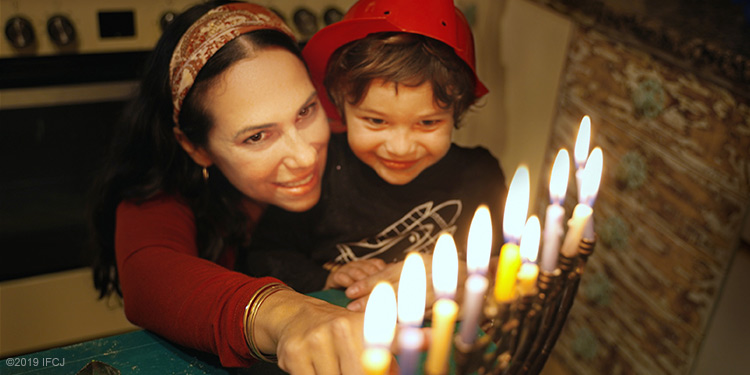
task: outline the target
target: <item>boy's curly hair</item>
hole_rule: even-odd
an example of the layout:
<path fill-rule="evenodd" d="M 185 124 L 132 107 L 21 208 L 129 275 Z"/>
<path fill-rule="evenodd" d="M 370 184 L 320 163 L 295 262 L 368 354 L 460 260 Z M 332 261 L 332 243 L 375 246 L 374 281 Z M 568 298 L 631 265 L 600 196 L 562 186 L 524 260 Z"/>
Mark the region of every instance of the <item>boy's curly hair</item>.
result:
<path fill-rule="evenodd" d="M 349 43 L 336 50 L 329 60 L 324 81 L 329 96 L 344 120 L 344 103 L 356 104 L 363 100 L 371 82 L 376 78 L 395 83 L 398 91 L 398 84 L 413 87 L 419 86 L 426 82 L 431 82 L 436 103 L 441 108 L 453 110 L 454 125 L 458 127 L 462 117 L 476 101 L 475 90 L 475 77 L 469 66 L 457 56 L 452 48 L 444 43 L 422 35 L 402 32 L 384 32 L 371 34 L 364 38 Z"/>

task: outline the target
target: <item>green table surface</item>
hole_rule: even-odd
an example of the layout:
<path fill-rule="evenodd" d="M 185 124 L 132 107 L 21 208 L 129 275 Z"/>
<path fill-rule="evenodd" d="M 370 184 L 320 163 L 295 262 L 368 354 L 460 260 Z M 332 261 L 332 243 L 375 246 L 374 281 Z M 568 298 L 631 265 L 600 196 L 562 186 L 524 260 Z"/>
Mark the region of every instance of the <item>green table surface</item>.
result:
<path fill-rule="evenodd" d="M 97 361 L 110 366 L 124 374 L 284 374 L 277 366 L 272 364 L 260 363 L 249 369 L 224 368 L 220 365 L 216 356 L 176 345 L 145 329 L 19 356 L 1 359 L 0 374 L 4 375 L 17 374 L 53 375 L 60 374 L 113 374 L 118 372 L 108 372 L 100 368 L 93 369 L 92 361 Z M 308 295 L 345 307 L 349 301 L 342 291 L 335 290 L 314 292 Z"/>
<path fill-rule="evenodd" d="M 225 368 L 220 365 L 216 356 L 176 345 L 145 329 L 132 332 L 14 357 L 4 358 L 0 368 L 0 375 L 23 374 L 45 375 L 96 374 L 132 374 L 237 374 L 270 375 L 285 374 L 275 364 L 259 363 L 248 369 Z M 340 290 L 329 290 L 308 294 L 340 306 L 345 306 L 350 301 Z M 108 364 L 110 371 L 92 366 Z"/>

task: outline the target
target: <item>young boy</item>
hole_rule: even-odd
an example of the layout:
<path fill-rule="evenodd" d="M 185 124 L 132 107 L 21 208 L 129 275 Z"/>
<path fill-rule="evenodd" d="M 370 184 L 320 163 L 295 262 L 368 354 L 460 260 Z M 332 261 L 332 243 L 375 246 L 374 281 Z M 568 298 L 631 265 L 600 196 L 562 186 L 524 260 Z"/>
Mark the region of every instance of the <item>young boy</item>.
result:
<path fill-rule="evenodd" d="M 451 0 L 432 0 L 427 8 L 422 2 L 389 0 L 361 0 L 349 10 L 343 20 L 321 30 L 308 43 L 303 52 L 323 105 L 332 119 L 334 131 L 343 129 L 346 133 L 333 134 L 330 142 L 321 200 L 312 210 L 301 214 L 270 207 L 255 231 L 250 248 L 239 262 L 241 270 L 252 275 L 274 275 L 301 292 L 343 287 L 383 269 L 385 262 L 400 262 L 411 251 L 431 253 L 440 232 L 447 231 L 453 234 L 463 260 L 468 232 L 476 207 L 487 203 L 492 214 L 495 252 L 502 242 L 502 213 L 506 191 L 505 180 L 498 161 L 484 148 L 464 148 L 451 143 L 452 132 L 465 112 L 487 91 L 476 75 L 471 31 L 464 17 Z"/>

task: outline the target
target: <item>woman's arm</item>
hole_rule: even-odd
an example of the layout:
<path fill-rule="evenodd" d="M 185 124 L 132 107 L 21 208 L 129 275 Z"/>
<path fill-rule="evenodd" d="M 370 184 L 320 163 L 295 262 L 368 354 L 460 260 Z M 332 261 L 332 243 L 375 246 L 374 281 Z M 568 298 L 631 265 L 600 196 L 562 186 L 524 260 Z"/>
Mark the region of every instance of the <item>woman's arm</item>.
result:
<path fill-rule="evenodd" d="M 160 197 L 139 205 L 125 202 L 118 207 L 115 247 L 126 316 L 133 323 L 158 334 L 178 344 L 218 355 L 223 366 L 248 366 L 254 362 L 245 343 L 241 324 L 245 307 L 255 291 L 264 285 L 277 280 L 269 278 L 255 279 L 230 270 L 207 260 L 198 258 L 195 243 L 195 228 L 192 213 L 187 206 L 170 197 Z"/>

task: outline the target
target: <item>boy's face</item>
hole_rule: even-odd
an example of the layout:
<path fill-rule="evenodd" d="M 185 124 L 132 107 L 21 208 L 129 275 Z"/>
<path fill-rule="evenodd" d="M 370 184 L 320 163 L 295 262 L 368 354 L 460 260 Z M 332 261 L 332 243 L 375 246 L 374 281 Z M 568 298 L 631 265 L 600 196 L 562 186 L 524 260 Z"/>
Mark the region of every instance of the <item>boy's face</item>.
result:
<path fill-rule="evenodd" d="M 372 81 L 369 88 L 362 101 L 355 105 L 345 103 L 344 110 L 347 127 L 349 146 L 357 157 L 376 171 L 381 178 L 393 185 L 403 185 L 412 181 L 424 170 L 437 162 L 446 155 L 450 147 L 454 122 L 452 109 L 441 109 L 433 99 L 432 85 L 428 82 L 416 87 L 411 87 L 400 84 L 397 91 L 394 83 L 377 79 Z"/>

